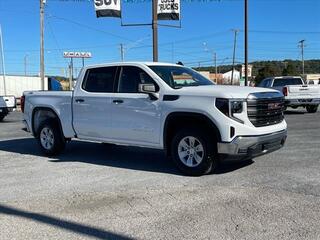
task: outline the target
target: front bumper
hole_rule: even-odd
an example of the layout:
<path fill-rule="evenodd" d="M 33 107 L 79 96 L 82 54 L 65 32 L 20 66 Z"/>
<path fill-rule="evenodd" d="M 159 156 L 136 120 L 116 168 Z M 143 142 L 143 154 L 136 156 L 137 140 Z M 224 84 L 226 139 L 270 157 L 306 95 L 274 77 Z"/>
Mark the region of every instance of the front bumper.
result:
<path fill-rule="evenodd" d="M 310 105 L 316 105 L 320 104 L 320 98 L 306 98 L 304 99 L 285 99 L 285 105 L 288 106 L 293 106 Z"/>
<path fill-rule="evenodd" d="M 256 157 L 265 154 L 275 151 L 283 147 L 287 137 L 287 132 L 288 131 L 284 130 L 279 132 L 263 135 L 253 136 L 239 136 L 235 138 L 232 142 L 222 142 L 218 143 L 218 153 L 223 155 L 227 155 L 227 158 L 234 158 L 239 159 L 237 158 L 243 159 Z"/>

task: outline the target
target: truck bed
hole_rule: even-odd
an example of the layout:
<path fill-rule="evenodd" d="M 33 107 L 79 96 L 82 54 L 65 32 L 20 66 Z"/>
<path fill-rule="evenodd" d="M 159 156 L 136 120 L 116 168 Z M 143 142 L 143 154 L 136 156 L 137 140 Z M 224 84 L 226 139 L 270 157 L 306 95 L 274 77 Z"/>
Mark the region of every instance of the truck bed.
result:
<path fill-rule="evenodd" d="M 36 107 L 39 108 L 47 108 L 53 110 L 60 120 L 65 137 L 73 137 L 75 134 L 73 130 L 72 123 L 72 105 L 73 91 L 28 91 L 24 92 L 25 100 L 25 109 L 29 109 L 24 113 L 28 115 L 24 119 L 32 119 L 31 115 Z M 32 126 L 31 122 L 27 122 L 29 126 Z"/>

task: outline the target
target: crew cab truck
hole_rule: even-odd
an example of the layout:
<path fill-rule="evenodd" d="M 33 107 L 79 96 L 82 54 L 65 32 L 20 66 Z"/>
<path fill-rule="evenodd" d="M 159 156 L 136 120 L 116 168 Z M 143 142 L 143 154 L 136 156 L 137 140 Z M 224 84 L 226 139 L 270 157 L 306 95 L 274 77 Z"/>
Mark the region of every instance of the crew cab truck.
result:
<path fill-rule="evenodd" d="M 11 112 L 16 108 L 16 100 L 14 96 L 0 96 L 0 122 Z"/>
<path fill-rule="evenodd" d="M 316 113 L 320 102 L 320 86 L 316 85 L 306 85 L 303 79 L 298 76 L 294 77 L 290 76 L 286 76 L 284 77 L 278 77 L 268 78 L 261 81 L 258 87 L 272 88 L 282 92 L 285 97 L 285 103 L 286 107 L 290 107 L 295 108 L 302 107 L 306 108 L 307 112 L 312 113 Z"/>
<path fill-rule="evenodd" d="M 248 159 L 277 150 L 284 145 L 287 134 L 287 127 L 283 113 L 284 101 L 282 93 L 271 89 L 231 86 L 218 86 L 195 71 L 184 66 L 164 63 L 131 62 L 89 66 L 82 69 L 76 84 L 74 91 L 62 92 L 25 92 L 23 97 L 24 101 L 24 122 L 28 130 L 36 137 L 43 152 L 48 155 L 54 155 L 59 153 L 64 149 L 66 142 L 76 138 L 81 140 L 160 149 L 164 149 L 184 174 L 191 175 L 203 175 L 213 170 L 221 159 Z"/>

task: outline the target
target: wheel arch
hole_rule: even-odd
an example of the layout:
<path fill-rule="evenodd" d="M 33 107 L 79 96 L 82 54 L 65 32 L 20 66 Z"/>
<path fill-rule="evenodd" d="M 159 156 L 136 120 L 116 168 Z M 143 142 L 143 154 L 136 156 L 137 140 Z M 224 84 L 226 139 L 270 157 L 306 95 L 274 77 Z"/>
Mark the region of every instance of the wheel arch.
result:
<path fill-rule="evenodd" d="M 38 137 L 38 131 L 40 126 L 42 122 L 48 119 L 52 119 L 56 121 L 57 121 L 58 124 L 61 132 L 63 135 L 64 136 L 62 125 L 59 117 L 55 110 L 49 107 L 35 107 L 32 112 L 32 116 L 31 123 L 32 131 L 35 137 Z"/>
<path fill-rule="evenodd" d="M 188 112 L 173 112 L 168 114 L 165 120 L 163 131 L 163 145 L 167 155 L 170 155 L 171 150 L 171 146 L 170 142 L 173 137 L 174 133 L 179 129 L 185 127 L 189 127 L 193 125 L 199 124 L 197 127 L 208 130 L 208 134 L 213 137 L 217 141 L 221 141 L 221 135 L 219 130 L 217 126 L 209 117 L 204 114 L 200 113 Z"/>

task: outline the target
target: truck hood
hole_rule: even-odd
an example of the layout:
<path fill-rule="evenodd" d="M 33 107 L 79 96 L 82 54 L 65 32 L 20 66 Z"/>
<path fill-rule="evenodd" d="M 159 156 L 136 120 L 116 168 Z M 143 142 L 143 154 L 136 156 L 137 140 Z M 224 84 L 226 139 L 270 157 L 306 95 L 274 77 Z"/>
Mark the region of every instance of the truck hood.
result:
<path fill-rule="evenodd" d="M 184 87 L 180 89 L 174 90 L 175 94 L 186 95 L 207 96 L 211 96 L 219 98 L 243 98 L 243 99 L 247 98 L 249 94 L 253 93 L 262 92 L 279 92 L 276 90 L 263 88 L 253 87 L 230 86 L 227 85 L 209 85 L 205 86 L 200 86 Z"/>

